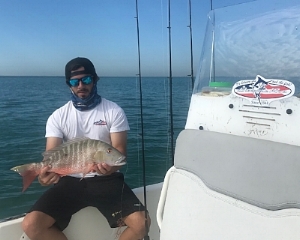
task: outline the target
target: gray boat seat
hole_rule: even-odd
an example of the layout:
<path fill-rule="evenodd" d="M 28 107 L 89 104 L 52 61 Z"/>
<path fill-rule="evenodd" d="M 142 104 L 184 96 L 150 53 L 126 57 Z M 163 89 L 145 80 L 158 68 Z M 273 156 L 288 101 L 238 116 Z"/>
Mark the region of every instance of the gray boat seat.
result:
<path fill-rule="evenodd" d="M 300 239 L 300 158 L 300 147 L 281 143 L 209 131 L 193 130 L 183 130 L 177 137 L 174 166 L 169 169 L 166 175 L 158 207 L 157 218 L 161 232 L 160 240 L 179 239 L 229 240 L 236 239 L 270 239 L 275 240 Z"/>
<path fill-rule="evenodd" d="M 175 159 L 175 168 L 186 170 L 195 174 L 211 189 L 224 194 L 265 209 L 274 210 L 278 210 L 288 208 L 300 208 L 300 147 L 281 143 L 227 134 L 208 131 L 183 130 L 177 140 Z"/>

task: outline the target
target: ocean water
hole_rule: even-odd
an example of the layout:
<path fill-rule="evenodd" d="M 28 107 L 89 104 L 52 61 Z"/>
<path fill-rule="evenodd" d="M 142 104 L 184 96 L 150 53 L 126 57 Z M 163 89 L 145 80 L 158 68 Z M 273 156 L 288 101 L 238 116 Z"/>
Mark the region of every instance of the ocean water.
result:
<path fill-rule="evenodd" d="M 20 214 L 26 212 L 35 201 L 46 189 L 36 181 L 22 194 L 22 177 L 9 169 L 15 166 L 32 162 L 42 161 L 42 153 L 45 148 L 45 125 L 48 117 L 53 111 L 67 102 L 70 98 L 70 93 L 63 77 L 0 77 L 0 171 L 1 184 L 0 191 L 0 219 Z M 143 77 L 142 81 L 144 142 L 146 169 L 146 184 L 151 184 L 161 182 L 166 172 L 172 164 L 171 151 L 170 117 L 169 112 L 169 78 Z M 134 77 L 102 77 L 98 84 L 98 92 L 101 96 L 117 103 L 123 108 L 128 118 L 131 130 L 128 135 L 128 164 L 122 168 L 127 183 L 133 188 L 143 186 L 141 119 L 139 79 Z M 188 110 L 191 93 L 191 78 L 173 78 L 173 105 L 174 143 L 178 134 L 184 127 Z"/>

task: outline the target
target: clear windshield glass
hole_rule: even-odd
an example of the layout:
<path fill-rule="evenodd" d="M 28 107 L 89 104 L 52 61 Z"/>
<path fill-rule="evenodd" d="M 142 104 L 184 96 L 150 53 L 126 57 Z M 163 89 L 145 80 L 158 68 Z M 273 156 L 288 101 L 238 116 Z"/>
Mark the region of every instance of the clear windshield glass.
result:
<path fill-rule="evenodd" d="M 267 79 L 281 79 L 293 82 L 296 88 L 294 94 L 299 95 L 300 83 L 300 6 L 300 2 L 295 0 L 273 0 L 271 6 L 269 0 L 267 5 L 266 1 L 255 1 L 228 7 L 213 10 L 209 14 L 206 32 L 198 74 L 195 81 L 194 93 L 198 93 L 209 87 L 218 86 L 231 88 L 229 87 L 239 80 L 253 80 L 258 75 L 262 76 Z"/>

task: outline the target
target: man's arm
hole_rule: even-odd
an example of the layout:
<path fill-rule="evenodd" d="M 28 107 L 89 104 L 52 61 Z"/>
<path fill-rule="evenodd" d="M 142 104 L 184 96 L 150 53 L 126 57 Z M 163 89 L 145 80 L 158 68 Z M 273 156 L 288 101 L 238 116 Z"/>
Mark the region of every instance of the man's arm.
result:
<path fill-rule="evenodd" d="M 46 151 L 50 150 L 62 144 L 63 141 L 62 138 L 54 137 L 48 137 L 46 143 Z"/>
<path fill-rule="evenodd" d="M 127 131 L 123 131 L 121 132 L 111 133 L 110 136 L 111 138 L 112 146 L 118 150 L 124 155 L 126 156 L 127 152 Z"/>
<path fill-rule="evenodd" d="M 42 168 L 38 178 L 39 181 L 42 186 L 47 186 L 58 182 L 60 178 L 61 177 L 57 174 L 49 171 L 51 168 L 51 166 L 47 166 L 43 168 Z M 46 141 L 46 151 L 47 151 L 54 148 L 55 147 L 59 146 L 62 142 L 62 140 L 61 138 L 53 137 L 48 137 Z"/>

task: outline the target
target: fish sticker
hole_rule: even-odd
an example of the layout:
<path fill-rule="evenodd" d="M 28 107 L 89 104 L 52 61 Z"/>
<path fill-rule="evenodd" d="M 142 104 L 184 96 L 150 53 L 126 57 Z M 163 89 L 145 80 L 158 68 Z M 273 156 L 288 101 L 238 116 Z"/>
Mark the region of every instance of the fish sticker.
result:
<path fill-rule="evenodd" d="M 266 79 L 259 75 L 257 75 L 255 80 L 241 80 L 235 83 L 232 89 L 232 94 L 238 97 L 250 100 L 251 104 L 257 105 L 268 106 L 272 101 L 287 98 L 293 96 L 295 92 L 295 87 L 293 83 L 289 81 L 285 80 L 277 79 Z"/>
<path fill-rule="evenodd" d="M 50 172 L 54 172 L 62 176 L 71 174 L 82 173 L 84 175 L 95 170 L 96 165 L 100 163 L 105 163 L 111 166 L 121 166 L 126 164 L 126 157 L 116 149 L 103 141 L 86 138 L 77 138 L 62 144 L 59 146 L 43 153 L 44 159 L 42 162 L 32 163 L 21 165 L 10 169 L 20 174 L 23 178 L 23 192 L 25 191 L 39 174 L 41 169 L 46 166 L 51 166 Z"/>

